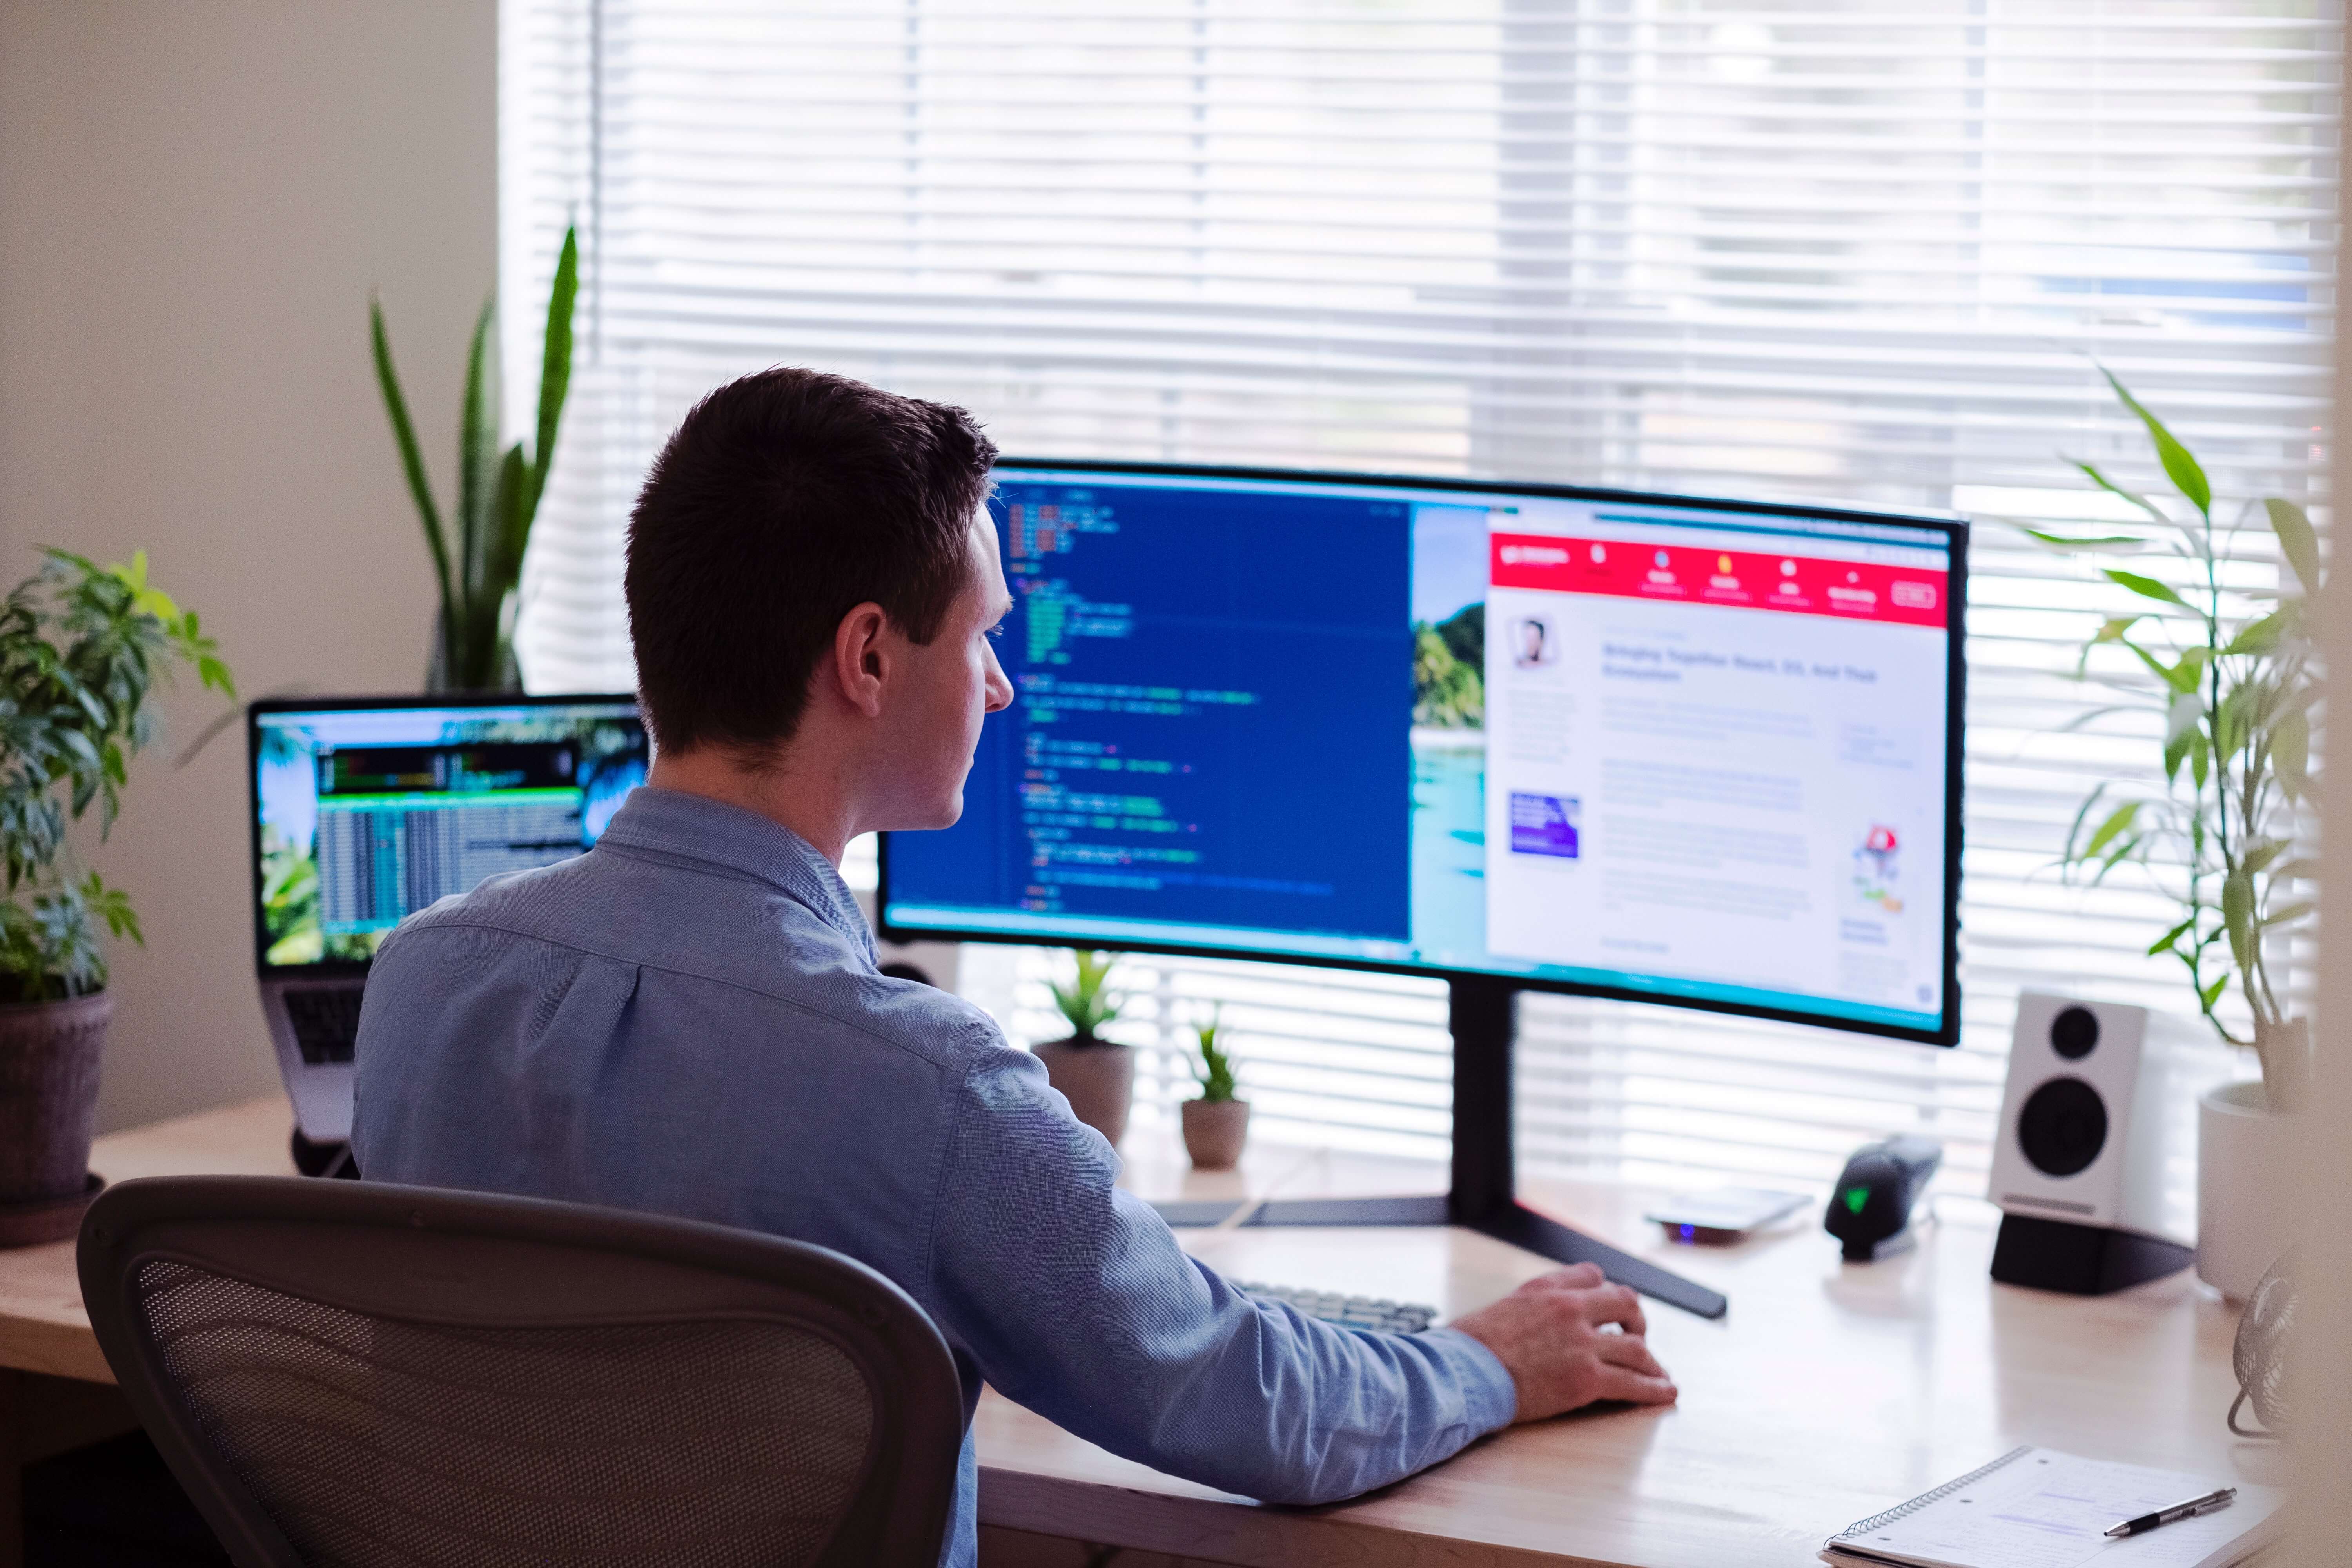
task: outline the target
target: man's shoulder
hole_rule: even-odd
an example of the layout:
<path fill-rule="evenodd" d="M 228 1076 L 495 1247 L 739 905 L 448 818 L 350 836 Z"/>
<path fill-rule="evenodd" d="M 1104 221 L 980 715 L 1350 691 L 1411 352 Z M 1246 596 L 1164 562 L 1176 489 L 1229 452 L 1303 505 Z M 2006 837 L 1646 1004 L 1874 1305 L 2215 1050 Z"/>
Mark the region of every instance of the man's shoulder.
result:
<path fill-rule="evenodd" d="M 456 962 L 477 973 L 494 969 L 528 985 L 535 973 L 553 984 L 583 959 L 616 963 L 637 970 L 639 986 L 710 1000 L 740 1014 L 779 1013 L 803 1023 L 812 1016 L 891 1044 L 948 1069 L 967 1068 L 978 1053 L 1010 1048 L 989 1013 L 949 991 L 877 973 L 865 946 L 779 889 L 749 879 L 696 878 L 702 887 L 613 886 L 613 877 L 588 875 L 598 857 L 587 856 L 553 867 L 491 879 L 467 894 L 446 898 L 404 921 L 383 945 L 377 963 L 397 968 Z M 634 882 L 634 868 L 609 868 Z"/>

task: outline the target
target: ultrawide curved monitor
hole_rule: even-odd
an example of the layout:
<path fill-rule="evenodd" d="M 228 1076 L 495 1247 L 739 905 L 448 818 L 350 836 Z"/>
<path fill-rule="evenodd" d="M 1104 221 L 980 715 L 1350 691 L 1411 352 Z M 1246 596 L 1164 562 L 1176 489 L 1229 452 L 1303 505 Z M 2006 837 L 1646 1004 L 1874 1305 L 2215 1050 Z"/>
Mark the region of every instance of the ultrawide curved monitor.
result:
<path fill-rule="evenodd" d="M 886 934 L 1209 954 L 1506 979 L 1537 988 L 1744 1013 L 1945 1044 L 1955 1042 L 1965 524 L 1947 520 L 1609 491 L 1346 475 L 1007 460 L 991 506 L 1014 602 L 998 648 L 1017 700 L 987 722 L 955 827 L 884 836 L 881 904 Z"/>

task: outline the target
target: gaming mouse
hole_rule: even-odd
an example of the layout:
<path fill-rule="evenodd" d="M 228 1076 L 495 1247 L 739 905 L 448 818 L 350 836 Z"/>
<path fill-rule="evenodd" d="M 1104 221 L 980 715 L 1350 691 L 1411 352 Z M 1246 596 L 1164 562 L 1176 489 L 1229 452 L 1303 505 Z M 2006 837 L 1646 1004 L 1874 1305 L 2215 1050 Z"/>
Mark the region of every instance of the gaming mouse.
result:
<path fill-rule="evenodd" d="M 1938 1141 L 1912 1135 L 1897 1135 L 1859 1149 L 1850 1157 L 1833 1190 L 1825 1215 L 1824 1229 L 1842 1241 L 1846 1262 L 1869 1262 L 1910 1244 L 1912 1209 L 1941 1162 L 1943 1150 Z"/>

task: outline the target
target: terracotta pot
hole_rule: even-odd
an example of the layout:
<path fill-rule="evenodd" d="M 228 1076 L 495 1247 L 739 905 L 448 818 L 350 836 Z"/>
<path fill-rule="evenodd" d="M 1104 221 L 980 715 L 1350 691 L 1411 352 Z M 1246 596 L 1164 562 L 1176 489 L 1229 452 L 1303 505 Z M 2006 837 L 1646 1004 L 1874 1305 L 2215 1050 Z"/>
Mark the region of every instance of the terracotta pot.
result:
<path fill-rule="evenodd" d="M 1217 1101 L 1197 1099 L 1181 1103 L 1181 1110 L 1183 1139 L 1192 1164 L 1202 1169 L 1227 1169 L 1236 1164 L 1244 1148 L 1250 1107 L 1247 1101 L 1238 1100 Z"/>
<path fill-rule="evenodd" d="M 2232 1083 L 2207 1092 L 2199 1100 L 2198 1244 L 2195 1267 L 2199 1277 L 2233 1300 L 2245 1300 L 2264 1274 L 2294 1242 L 2304 1209 L 2294 1202 L 2296 1119 L 2272 1110 L 2262 1081 Z"/>
<path fill-rule="evenodd" d="M 104 1037 L 113 1006 L 110 993 L 58 1002 L 0 1005 L 0 1247 L 58 1239 L 75 1233 L 82 1211 L 100 1183 L 89 1173 Z"/>
<path fill-rule="evenodd" d="M 1062 1092 L 1078 1120 L 1098 1131 L 1116 1148 L 1126 1129 L 1131 1101 L 1135 1068 L 1135 1048 L 1101 1041 L 1082 1046 L 1066 1039 L 1034 1046 L 1032 1050 L 1045 1064 L 1052 1087 Z"/>

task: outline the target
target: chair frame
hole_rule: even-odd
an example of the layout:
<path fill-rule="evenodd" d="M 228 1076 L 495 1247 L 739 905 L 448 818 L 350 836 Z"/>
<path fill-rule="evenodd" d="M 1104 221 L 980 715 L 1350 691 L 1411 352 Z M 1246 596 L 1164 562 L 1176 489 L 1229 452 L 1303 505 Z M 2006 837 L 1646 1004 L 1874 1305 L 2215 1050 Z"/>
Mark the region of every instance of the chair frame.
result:
<path fill-rule="evenodd" d="M 867 1474 L 819 1563 L 933 1565 L 939 1560 L 965 1425 L 960 1380 L 947 1345 L 930 1319 L 904 1290 L 875 1269 L 825 1248 L 718 1225 L 546 1200 L 355 1181 L 211 1176 L 129 1180 L 104 1192 L 85 1215 L 77 1256 L 80 1285 L 96 1337 L 131 1405 L 172 1470 L 241 1568 L 311 1568 L 240 1479 L 211 1451 L 137 1317 L 133 1281 L 149 1261 L 175 1261 L 341 1310 L 439 1328 L 560 1329 L 753 1318 L 784 1321 L 828 1339 L 858 1366 L 877 1401 Z"/>

